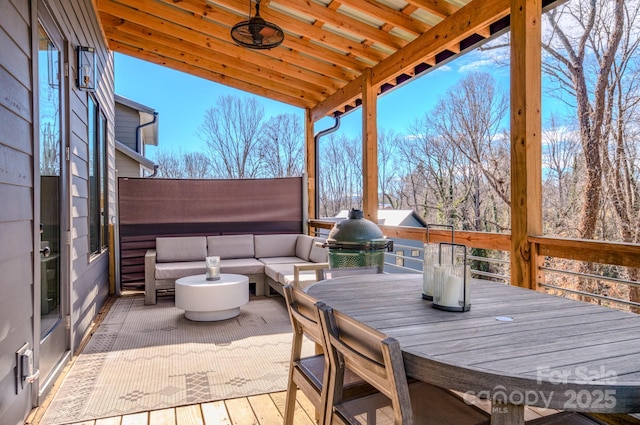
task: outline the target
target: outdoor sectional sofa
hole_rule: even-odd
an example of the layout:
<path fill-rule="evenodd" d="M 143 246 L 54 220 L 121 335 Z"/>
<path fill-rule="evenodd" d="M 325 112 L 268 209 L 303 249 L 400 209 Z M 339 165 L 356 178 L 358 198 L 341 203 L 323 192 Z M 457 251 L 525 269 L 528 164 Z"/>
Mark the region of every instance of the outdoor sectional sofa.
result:
<path fill-rule="evenodd" d="M 298 265 L 310 265 L 317 262 L 320 267 L 327 262 L 327 249 L 321 246 L 320 240 L 307 235 L 295 234 L 279 234 L 261 235 L 246 234 L 238 235 L 171 237 L 156 237 L 156 249 L 147 251 L 145 258 L 145 305 L 156 304 L 158 290 L 174 289 L 176 279 L 190 275 L 205 274 L 205 256 L 219 256 L 221 260 L 221 273 L 230 273 L 246 275 L 255 286 L 256 295 L 269 295 L 271 287 L 282 295 L 284 285 L 295 283 L 294 272 L 299 282 L 310 282 L 316 280 L 316 272 L 312 270 L 297 271 Z M 302 266 L 303 270 L 315 268 Z"/>

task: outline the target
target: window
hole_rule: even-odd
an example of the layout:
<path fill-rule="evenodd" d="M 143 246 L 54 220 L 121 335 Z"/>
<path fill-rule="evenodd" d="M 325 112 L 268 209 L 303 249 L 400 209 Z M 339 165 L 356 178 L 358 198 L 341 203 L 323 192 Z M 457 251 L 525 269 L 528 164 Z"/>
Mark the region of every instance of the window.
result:
<path fill-rule="evenodd" d="M 417 249 L 415 249 L 411 251 L 411 256 L 414 257 L 419 257 L 421 253 L 421 251 Z"/>
<path fill-rule="evenodd" d="M 106 161 L 106 141 L 107 121 L 105 116 L 100 111 L 98 106 L 93 97 L 89 96 L 88 107 L 88 146 L 89 190 L 89 246 L 90 254 L 96 254 L 108 245 L 108 227 L 106 221 L 107 214 L 105 198 L 108 192 L 108 185 Z"/>
<path fill-rule="evenodd" d="M 395 260 L 395 264 L 398 266 L 404 266 L 404 257 L 403 259 L 404 254 L 404 250 L 397 250 L 395 253 L 396 257 Z"/>

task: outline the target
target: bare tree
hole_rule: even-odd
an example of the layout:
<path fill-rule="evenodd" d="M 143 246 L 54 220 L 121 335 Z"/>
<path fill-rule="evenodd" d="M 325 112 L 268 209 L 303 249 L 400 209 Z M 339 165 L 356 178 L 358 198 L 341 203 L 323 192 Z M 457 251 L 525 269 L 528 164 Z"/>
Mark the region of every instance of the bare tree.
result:
<path fill-rule="evenodd" d="M 158 177 L 180 179 L 185 178 L 185 172 L 183 163 L 179 154 L 171 151 L 157 150 L 154 162 L 155 162 L 158 167 Z"/>
<path fill-rule="evenodd" d="M 193 179 L 202 179 L 209 178 L 211 175 L 210 168 L 211 170 L 209 159 L 203 154 L 199 152 L 193 152 L 182 155 L 182 160 L 185 177 Z"/>
<path fill-rule="evenodd" d="M 508 168 L 503 165 L 509 161 L 509 143 L 501 135 L 504 120 L 508 110 L 508 100 L 505 94 L 496 87 L 494 79 L 489 73 L 475 73 L 470 74 L 449 90 L 445 96 L 441 98 L 432 112 L 427 116 L 427 124 L 432 130 L 454 147 L 468 159 L 475 168 L 473 172 L 477 179 L 481 174 L 497 195 L 506 205 L 510 207 L 510 197 L 508 185 L 509 177 Z"/>
<path fill-rule="evenodd" d="M 216 100 L 216 105 L 206 111 L 203 123 L 199 130 L 199 136 L 205 142 L 209 155 L 210 162 L 214 176 L 224 178 L 252 178 L 259 177 L 262 171 L 262 161 L 260 147 L 260 130 L 262 126 L 264 117 L 264 108 L 253 97 L 239 98 L 232 96 L 221 96 Z"/>
<path fill-rule="evenodd" d="M 362 198 L 362 163 L 361 142 L 356 139 L 349 139 L 343 135 L 338 137 L 335 133 L 323 138 L 320 150 L 322 159 L 319 172 L 320 186 L 320 216 L 325 217 L 332 217 L 342 210 L 354 208 L 361 208 Z"/>
<path fill-rule="evenodd" d="M 621 0 L 591 0 L 587 2 L 569 2 L 544 14 L 551 29 L 543 42 L 543 47 L 549 58 L 544 61 L 543 68 L 547 75 L 556 80 L 562 88 L 575 98 L 581 143 L 586 165 L 586 186 L 583 192 L 581 216 L 578 227 L 579 238 L 594 239 L 602 198 L 602 179 L 603 175 L 602 152 L 606 142 L 610 119 L 607 115 L 607 105 L 612 72 L 617 52 L 624 34 L 625 22 L 625 2 Z"/>
<path fill-rule="evenodd" d="M 304 129 L 300 117 L 294 114 L 279 114 L 269 119 L 263 126 L 261 152 L 261 157 L 264 162 L 265 175 L 271 177 L 281 177 L 302 176 L 304 169 Z"/>
<path fill-rule="evenodd" d="M 401 137 L 392 131 L 381 129 L 378 135 L 378 167 L 380 192 L 382 205 L 387 205 L 392 209 L 397 209 L 399 204 L 398 191 L 400 172 L 398 168 L 397 153 L 397 147 L 400 142 Z"/>
<path fill-rule="evenodd" d="M 575 217 L 579 214 L 578 208 L 579 181 L 578 177 L 582 174 L 584 162 L 581 157 L 579 135 L 574 126 L 569 124 L 562 124 L 557 116 L 552 116 L 549 121 L 543 133 L 543 166 L 545 171 L 543 175 L 543 220 L 548 228 L 546 232 L 559 236 L 576 237 Z"/>

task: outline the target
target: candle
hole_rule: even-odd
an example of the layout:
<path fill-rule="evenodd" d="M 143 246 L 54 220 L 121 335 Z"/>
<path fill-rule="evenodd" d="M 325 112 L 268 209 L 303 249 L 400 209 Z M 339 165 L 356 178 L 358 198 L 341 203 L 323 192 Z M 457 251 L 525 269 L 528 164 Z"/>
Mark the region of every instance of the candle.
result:
<path fill-rule="evenodd" d="M 434 267 L 436 263 L 436 259 L 437 253 L 435 253 L 433 247 L 426 243 L 424 246 L 423 275 L 423 299 L 433 299 L 434 275 Z"/>
<path fill-rule="evenodd" d="M 206 257 L 205 261 L 206 267 L 206 280 L 216 280 L 220 279 L 220 256 L 215 256 L 213 257 Z"/>
<path fill-rule="evenodd" d="M 449 274 L 445 276 L 445 281 L 442 296 L 440 301 L 440 305 L 448 307 L 460 307 L 460 302 L 462 293 L 463 283 L 464 285 L 463 279 L 454 275 Z"/>
<path fill-rule="evenodd" d="M 434 272 L 433 267 L 429 267 L 424 269 L 423 274 L 423 297 L 427 297 L 432 298 L 433 296 L 433 288 Z"/>

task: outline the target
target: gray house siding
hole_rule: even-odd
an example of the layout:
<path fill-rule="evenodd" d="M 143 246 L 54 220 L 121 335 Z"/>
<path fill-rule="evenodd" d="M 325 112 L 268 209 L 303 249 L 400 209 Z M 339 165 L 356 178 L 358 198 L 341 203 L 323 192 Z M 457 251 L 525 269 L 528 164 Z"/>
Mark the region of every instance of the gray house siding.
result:
<path fill-rule="evenodd" d="M 3 201 L 0 207 L 0 295 L 0 404 L 0 422 L 10 424 L 17 423 L 32 406 L 28 390 L 16 397 L 13 368 L 15 350 L 27 342 L 33 342 L 33 317 L 34 241 L 32 194 L 34 179 L 31 169 L 33 151 L 31 102 L 32 92 L 30 9 L 28 2 L 20 0 L 4 0 L 0 4 L 0 104 L 0 197 Z"/>
<path fill-rule="evenodd" d="M 140 115 L 138 111 L 128 106 L 122 104 L 116 103 L 116 119 L 118 124 L 116 128 L 116 132 L 115 136 L 117 140 L 131 149 L 142 154 L 136 145 L 136 140 L 137 128 L 140 124 Z"/>
<path fill-rule="evenodd" d="M 38 106 L 36 79 L 38 11 L 42 4 L 35 0 L 1 0 L 0 5 L 0 128 L 0 252 L 0 374 L 0 424 L 21 424 L 34 406 L 40 402 L 47 376 L 15 394 L 15 351 L 25 343 L 30 343 L 36 354 L 36 369 L 40 366 L 39 350 L 40 336 L 40 275 L 39 242 L 40 200 Z M 93 256 L 89 254 L 87 108 L 89 94 L 75 88 L 76 62 L 75 48 L 79 45 L 92 46 L 97 50 L 97 87 L 95 99 L 107 120 L 108 193 L 107 200 L 110 215 L 115 211 L 114 86 L 113 57 L 102 38 L 93 4 L 83 0 L 45 0 L 46 5 L 66 43 L 63 47 L 69 66 L 69 76 L 64 78 L 63 103 L 63 140 L 70 148 L 70 159 L 66 165 L 67 172 L 64 184 L 69 196 L 61 201 L 69 208 L 67 224 L 71 238 L 62 283 L 66 309 L 62 314 L 70 317 L 71 327 L 68 334 L 68 350 L 74 352 L 87 334 L 90 324 L 108 296 L 108 250 Z"/>
<path fill-rule="evenodd" d="M 136 161 L 121 153 L 116 153 L 117 159 L 117 169 L 119 177 L 144 177 L 141 169 L 140 163 Z"/>

